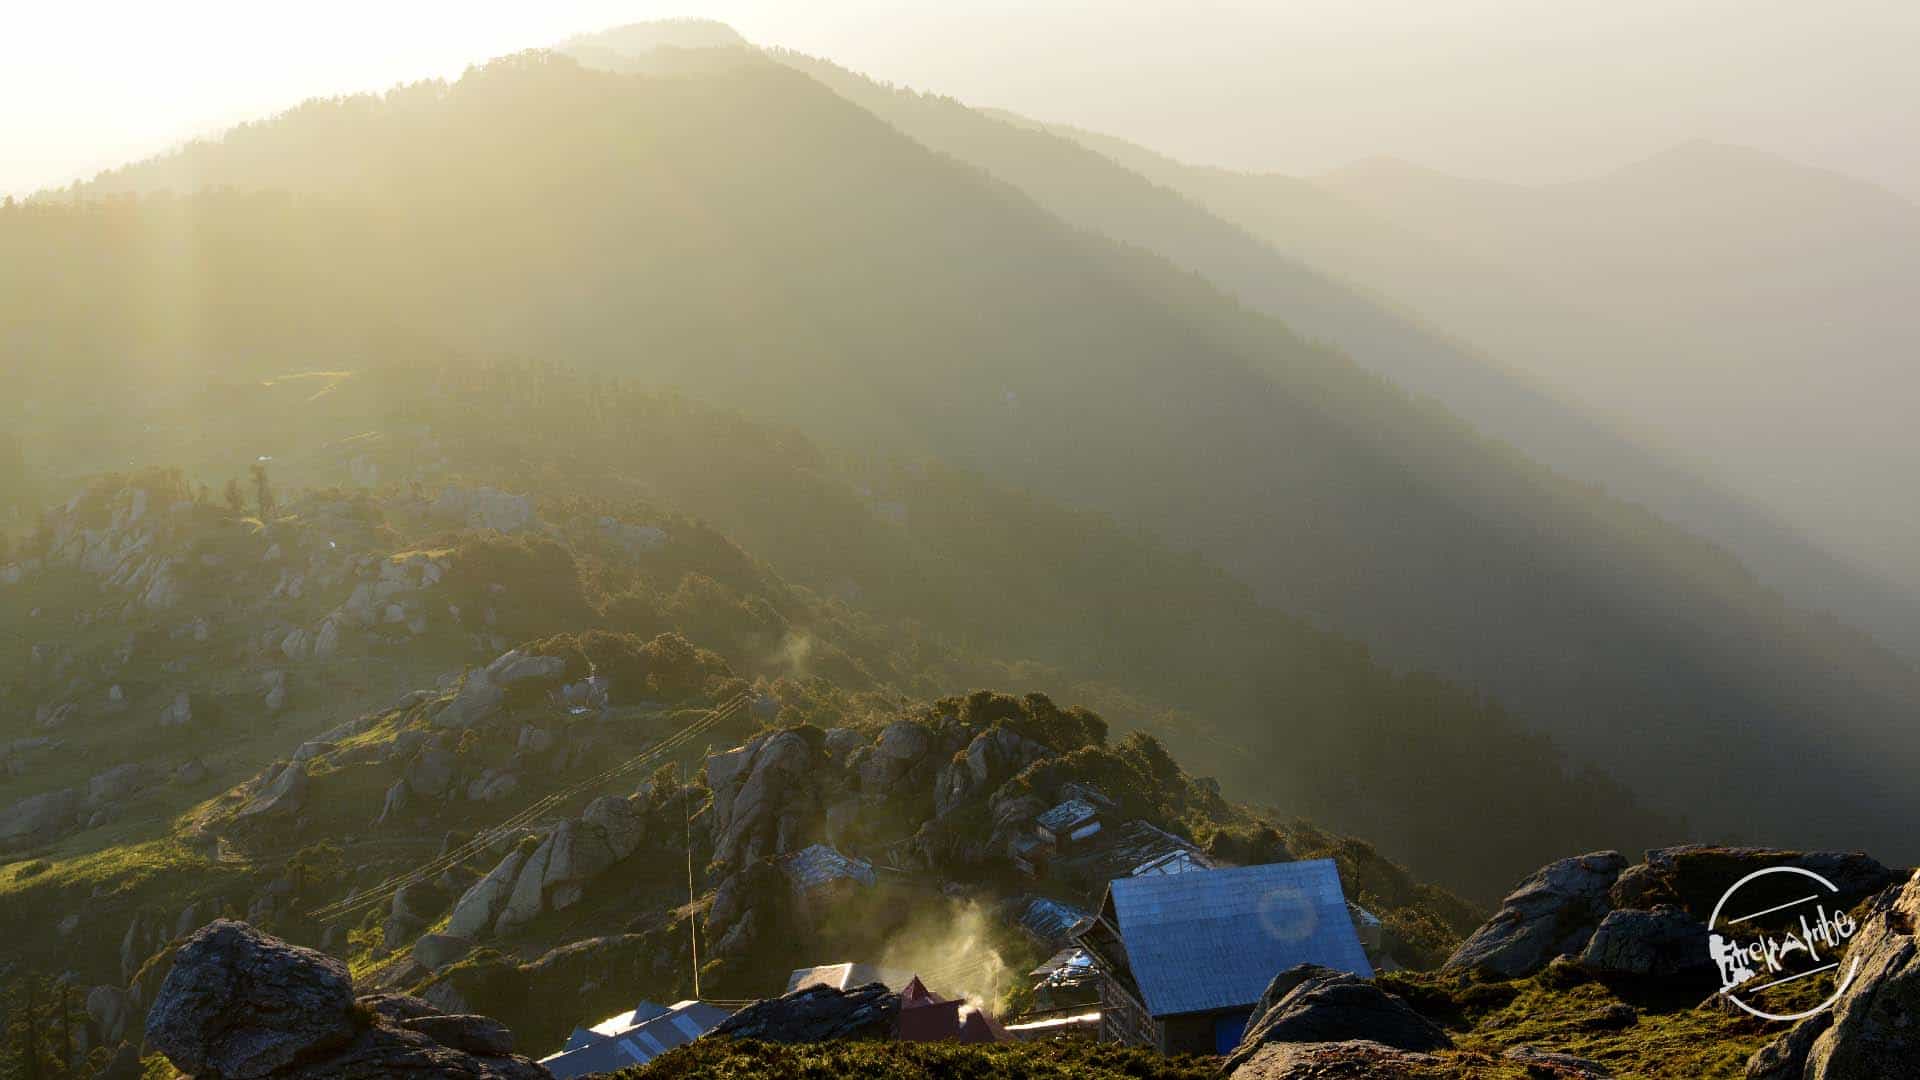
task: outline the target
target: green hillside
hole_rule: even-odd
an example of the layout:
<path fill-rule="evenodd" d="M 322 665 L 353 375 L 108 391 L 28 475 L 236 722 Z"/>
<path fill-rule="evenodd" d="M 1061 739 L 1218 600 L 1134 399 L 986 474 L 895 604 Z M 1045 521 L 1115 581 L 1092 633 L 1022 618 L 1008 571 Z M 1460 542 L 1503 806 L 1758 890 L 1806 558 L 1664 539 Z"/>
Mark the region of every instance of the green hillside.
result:
<path fill-rule="evenodd" d="M 99 407 L 130 365 L 196 381 L 301 368 L 339 369 L 402 342 L 472 354 L 518 354 L 631 375 L 798 427 L 830 447 L 936 459 L 1198 552 L 1292 615 L 1375 644 L 1394 663 L 1435 669 L 1499 699 L 1586 761 L 1615 772 L 1646 801 L 1717 834 L 1764 829 L 1779 842 L 1905 845 L 1896 784 L 1916 748 L 1892 727 L 1920 695 L 1913 672 L 1840 629 L 1794 614 L 1727 556 L 1639 510 L 1548 472 L 1156 257 L 1073 228 L 1008 186 L 928 149 L 804 75 L 769 63 L 672 78 L 599 73 L 542 53 L 476 68 L 459 81 L 307 106 L 81 188 L 10 212 L 0 250 L 52 252 L 54 267 L 6 258 L 6 335 L 16 354 L 56 371 L 32 390 L 42 419 Z M 1299 668 L 1231 666 L 1243 703 L 1220 722 L 1349 749 L 1385 745 L 1409 728 L 1361 728 L 1393 710 L 1335 710 L 1297 674 L 1353 664 L 1309 658 Z M 1456 781 L 1431 755 L 1424 773 L 1372 775 L 1363 760 L 1340 759 L 1349 804 L 1393 801 L 1392 789 Z M 1154 615 L 1177 625 L 1191 599 L 1156 594 Z M 1494 740 L 1478 755 L 1534 759 L 1523 741 Z M 1828 766 L 1811 774 L 1797 749 L 1818 734 Z M 1445 698 L 1457 690 L 1414 678 L 1399 692 Z M 116 200 L 116 192 L 211 188 L 207 193 Z M 1790 808 L 1775 796 L 1785 786 L 1806 797 Z"/>

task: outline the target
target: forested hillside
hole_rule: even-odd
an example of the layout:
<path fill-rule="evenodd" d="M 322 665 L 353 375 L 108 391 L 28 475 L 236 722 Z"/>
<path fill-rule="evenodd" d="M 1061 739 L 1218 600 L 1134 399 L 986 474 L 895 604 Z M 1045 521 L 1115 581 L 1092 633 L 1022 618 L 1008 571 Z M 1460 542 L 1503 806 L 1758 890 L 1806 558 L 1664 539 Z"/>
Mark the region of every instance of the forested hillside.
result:
<path fill-rule="evenodd" d="M 401 342 L 474 354 L 514 353 L 633 376 L 799 427 L 829 445 L 941 460 L 1203 553 L 1278 609 L 1376 645 L 1388 660 L 1494 693 L 1527 724 L 1622 778 L 1646 801 L 1718 833 L 1766 829 L 1780 842 L 1908 842 L 1894 815 L 1916 746 L 1898 727 L 1920 694 L 1913 671 L 1842 628 L 1794 613 L 1726 555 L 1643 512 L 1541 468 L 1155 256 L 1070 227 L 1012 188 L 926 148 L 804 75 L 766 62 L 675 78 L 609 74 L 538 53 L 384 95 L 318 103 L 8 213 L 0 249 L 54 253 L 58 268 L 6 258 L 6 339 L 17 356 L 62 358 L 55 382 L 32 390 L 42 421 L 94 406 L 130 366 L 197 379 L 346 366 Z M 1236 718 L 1348 752 L 1401 738 L 1397 728 L 1362 729 L 1408 706 L 1338 710 L 1294 676 L 1340 666 L 1317 657 L 1274 672 L 1270 682 L 1241 677 Z M 1371 775 L 1365 761 L 1345 757 L 1325 782 L 1383 802 L 1386 784 L 1455 783 L 1443 766 L 1407 777 Z M 1151 606 L 1151 618 L 1179 628 L 1192 600 Z M 1481 755 L 1523 754 L 1524 741 L 1492 739 Z M 1800 748 L 1817 737 L 1826 754 L 1812 773 Z M 1790 808 L 1776 797 L 1783 786 L 1806 796 Z M 1116 656 L 1095 636 L 1076 647 Z M 1281 727 L 1288 711 L 1321 722 Z"/>

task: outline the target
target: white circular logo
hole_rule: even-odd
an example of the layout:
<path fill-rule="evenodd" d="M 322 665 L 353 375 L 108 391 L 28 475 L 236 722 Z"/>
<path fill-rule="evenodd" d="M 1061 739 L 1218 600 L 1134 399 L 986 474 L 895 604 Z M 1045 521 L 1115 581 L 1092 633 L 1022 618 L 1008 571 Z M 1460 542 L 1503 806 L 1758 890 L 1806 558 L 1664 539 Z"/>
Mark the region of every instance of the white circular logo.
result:
<path fill-rule="evenodd" d="M 1720 971 L 1723 986 L 1719 992 L 1745 1012 L 1767 1020 L 1797 1021 L 1831 1008 L 1857 975 L 1858 959 L 1844 960 L 1841 953 L 1858 926 L 1846 910 L 1838 910 L 1839 889 L 1819 873 L 1795 866 L 1776 866 L 1755 871 L 1740 879 L 1721 896 L 1708 922 L 1709 955 Z M 1833 981 L 1834 991 L 1817 1005 L 1804 1011 L 1787 1013 L 1769 1011 L 1752 1004 L 1778 988 L 1822 977 Z"/>

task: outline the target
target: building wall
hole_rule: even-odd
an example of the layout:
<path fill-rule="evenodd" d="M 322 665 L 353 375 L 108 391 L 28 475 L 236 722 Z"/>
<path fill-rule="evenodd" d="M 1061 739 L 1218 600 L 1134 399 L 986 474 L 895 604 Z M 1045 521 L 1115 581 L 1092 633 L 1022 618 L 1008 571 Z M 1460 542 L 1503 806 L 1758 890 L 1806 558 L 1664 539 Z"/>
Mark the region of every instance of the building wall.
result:
<path fill-rule="evenodd" d="M 1159 1026 L 1147 1014 L 1144 1007 L 1113 978 L 1105 977 L 1100 984 L 1101 1023 L 1099 1041 L 1151 1047 L 1162 1050 Z"/>

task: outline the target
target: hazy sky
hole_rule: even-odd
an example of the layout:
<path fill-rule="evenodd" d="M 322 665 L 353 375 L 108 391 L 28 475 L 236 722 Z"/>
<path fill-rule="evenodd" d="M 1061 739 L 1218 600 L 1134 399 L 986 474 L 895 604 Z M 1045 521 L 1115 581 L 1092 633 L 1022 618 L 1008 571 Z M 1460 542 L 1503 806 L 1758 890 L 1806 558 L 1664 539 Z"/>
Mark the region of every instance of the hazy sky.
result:
<path fill-rule="evenodd" d="M 320 94 L 384 88 L 398 81 L 457 73 L 468 62 L 627 21 L 698 14 L 728 21 L 753 41 L 812 52 L 886 80 L 1131 137 L 1190 160 L 1309 174 L 1377 153 L 1403 156 L 1446 171 L 1520 181 L 1554 180 L 1610 168 L 1690 137 L 1747 144 L 1858 175 L 1920 198 L 1919 0 L 1275 0 L 1262 4 L 1175 0 L 1091 4 L 1052 0 L 983 4 L 788 0 L 721 3 L 549 0 L 539 4 L 433 0 L 333 0 L 325 5 L 187 0 L 167 4 L 67 1 L 16 6 L 0 27 L 0 191 L 20 193 L 67 180 Z"/>

